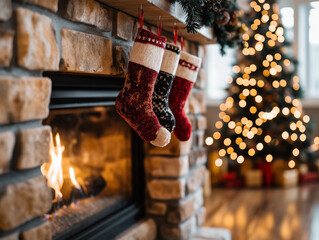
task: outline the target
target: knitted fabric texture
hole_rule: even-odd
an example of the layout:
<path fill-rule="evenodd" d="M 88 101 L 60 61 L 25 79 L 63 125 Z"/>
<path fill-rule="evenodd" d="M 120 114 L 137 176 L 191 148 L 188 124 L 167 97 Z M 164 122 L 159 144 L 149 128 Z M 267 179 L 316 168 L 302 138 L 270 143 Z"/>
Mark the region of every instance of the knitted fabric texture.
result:
<path fill-rule="evenodd" d="M 184 52 L 182 51 L 178 66 L 169 97 L 169 106 L 173 113 L 175 118 L 176 124 L 174 131 L 174 133 L 180 141 L 185 141 L 189 140 L 191 136 L 192 128 L 191 123 L 186 114 L 184 110 L 185 104 L 187 100 L 189 94 L 196 80 L 199 68 L 201 63 L 201 59 L 197 57 Z"/>
<path fill-rule="evenodd" d="M 167 130 L 162 128 L 152 108 L 152 96 L 155 83 L 161 63 L 166 43 L 166 38 L 158 36 L 144 29 L 139 29 L 138 33 L 133 46 L 124 85 L 116 100 L 115 106 L 117 111 L 132 128 L 139 134 L 141 138 L 148 142 L 156 141 L 154 145 L 162 147 L 168 144 L 170 140 L 170 134 Z M 161 140 L 157 139 L 158 135 Z"/>
<path fill-rule="evenodd" d="M 152 101 L 154 111 L 161 125 L 167 129 L 168 131 L 172 132 L 175 126 L 175 120 L 174 116 L 169 107 L 168 103 L 168 99 L 170 91 L 176 71 L 179 59 L 180 53 L 180 48 L 172 44 L 167 44 L 166 47 L 160 71 L 155 84 Z"/>

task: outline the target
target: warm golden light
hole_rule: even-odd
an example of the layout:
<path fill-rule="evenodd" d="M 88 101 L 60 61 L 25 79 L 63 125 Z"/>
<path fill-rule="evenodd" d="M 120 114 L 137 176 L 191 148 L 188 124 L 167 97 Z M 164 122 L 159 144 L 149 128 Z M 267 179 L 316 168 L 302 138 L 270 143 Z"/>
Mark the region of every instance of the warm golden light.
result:
<path fill-rule="evenodd" d="M 239 157 L 238 155 L 237 161 L 240 165 L 241 164 L 244 162 L 244 157 L 240 155 Z"/>
<path fill-rule="evenodd" d="M 221 135 L 219 132 L 216 132 L 213 134 L 213 138 L 217 140 L 220 139 Z"/>
<path fill-rule="evenodd" d="M 250 156 L 254 156 L 255 154 L 255 150 L 251 148 L 250 150 L 249 148 L 248 155 Z"/>
<path fill-rule="evenodd" d="M 264 138 L 264 140 L 266 143 L 270 143 L 272 138 L 271 137 L 270 135 L 266 135 Z"/>
<path fill-rule="evenodd" d="M 256 147 L 258 151 L 259 149 L 259 151 L 263 150 L 264 147 L 262 143 L 258 143 Z"/>
<path fill-rule="evenodd" d="M 61 143 L 59 133 L 56 134 L 55 139 L 55 145 L 54 142 L 52 132 L 50 134 L 50 146 L 49 150 L 50 156 L 50 162 L 48 163 L 44 163 L 41 167 L 41 171 L 43 175 L 47 178 L 47 182 L 48 186 L 55 190 L 55 200 L 62 198 L 61 187 L 62 189 L 63 183 L 63 176 L 62 159 L 62 155 L 65 148 Z"/>
<path fill-rule="evenodd" d="M 273 160 L 273 156 L 270 154 L 269 153 L 266 157 L 266 161 L 268 162 L 272 162 Z"/>
<path fill-rule="evenodd" d="M 300 153 L 299 149 L 295 148 L 292 153 L 296 158 Z"/>
<path fill-rule="evenodd" d="M 223 163 L 223 162 L 220 158 L 215 160 L 215 164 L 217 167 L 221 167 Z"/>
<path fill-rule="evenodd" d="M 226 150 L 225 149 L 221 149 L 220 151 L 219 149 L 219 155 L 220 157 L 224 157 L 226 154 Z"/>
<path fill-rule="evenodd" d="M 282 134 L 282 138 L 286 140 L 287 139 L 289 138 L 289 133 L 286 131 L 285 130 Z"/>
<path fill-rule="evenodd" d="M 69 169 L 69 173 L 71 181 L 76 188 L 80 190 L 81 188 L 75 177 L 75 175 L 73 167 L 70 167 Z"/>
<path fill-rule="evenodd" d="M 212 137 L 207 137 L 205 140 L 205 142 L 207 146 L 211 146 L 212 145 L 214 141 Z"/>
<path fill-rule="evenodd" d="M 288 164 L 289 168 L 294 168 L 296 164 L 294 160 L 290 160 Z"/>

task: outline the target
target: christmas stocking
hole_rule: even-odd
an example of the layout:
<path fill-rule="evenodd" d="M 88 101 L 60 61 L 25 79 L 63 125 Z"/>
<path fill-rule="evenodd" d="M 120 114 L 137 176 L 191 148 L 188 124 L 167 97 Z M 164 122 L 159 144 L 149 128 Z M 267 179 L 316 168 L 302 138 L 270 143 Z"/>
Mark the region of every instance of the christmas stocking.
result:
<path fill-rule="evenodd" d="M 178 64 L 180 55 L 180 48 L 172 44 L 166 44 L 166 50 L 165 48 L 163 59 L 158 77 L 157 78 L 154 89 L 152 102 L 154 111 L 161 125 L 171 132 L 172 132 L 175 126 L 175 119 L 173 114 L 169 108 L 168 103 L 168 99 L 169 93 L 171 88 Z"/>
<path fill-rule="evenodd" d="M 132 128 L 146 141 L 151 143 L 156 146 L 163 147 L 169 143 L 170 139 L 170 133 L 168 130 L 161 126 L 152 108 L 152 96 L 155 83 L 161 64 L 166 43 L 166 38 L 158 36 L 151 32 L 144 29 L 139 29 L 131 52 L 129 64 L 124 86 L 117 98 L 115 106 L 117 111 Z"/>
<path fill-rule="evenodd" d="M 194 56 L 182 51 L 175 77 L 169 97 L 169 106 L 173 113 L 176 121 L 176 126 L 173 132 L 180 141 L 188 141 L 191 135 L 192 127 L 190 121 L 187 116 L 184 110 L 185 103 L 193 85 L 196 80 L 199 68 L 201 63 L 201 59 L 195 56 Z"/>

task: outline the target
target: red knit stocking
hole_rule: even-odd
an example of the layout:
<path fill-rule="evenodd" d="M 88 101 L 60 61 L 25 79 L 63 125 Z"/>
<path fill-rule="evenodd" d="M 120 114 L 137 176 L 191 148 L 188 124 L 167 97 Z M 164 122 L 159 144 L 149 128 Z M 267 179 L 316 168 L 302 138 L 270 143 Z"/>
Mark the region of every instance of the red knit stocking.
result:
<path fill-rule="evenodd" d="M 186 141 L 190 139 L 192 128 L 190 121 L 185 113 L 184 108 L 187 98 L 196 80 L 199 67 L 201 63 L 201 59 L 195 56 L 182 52 L 174 81 L 171 90 L 169 97 L 169 106 L 173 113 L 176 121 L 176 126 L 173 132 L 180 141 Z"/>
<path fill-rule="evenodd" d="M 170 132 L 161 126 L 152 108 L 152 96 L 155 83 L 161 64 L 166 42 L 166 38 L 157 36 L 151 32 L 144 29 L 139 29 L 138 33 L 131 52 L 129 64 L 124 86 L 117 98 L 115 107 L 117 111 L 124 119 L 145 141 L 150 142 L 156 146 L 162 147 L 168 144 L 170 140 Z"/>

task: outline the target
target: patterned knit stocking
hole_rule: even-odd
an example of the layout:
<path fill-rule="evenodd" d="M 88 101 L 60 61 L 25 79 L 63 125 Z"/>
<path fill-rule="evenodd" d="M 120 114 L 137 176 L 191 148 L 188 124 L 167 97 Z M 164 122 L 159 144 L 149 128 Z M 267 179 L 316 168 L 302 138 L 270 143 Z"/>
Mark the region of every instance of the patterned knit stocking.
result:
<path fill-rule="evenodd" d="M 154 145 L 159 147 L 163 147 L 169 143 L 170 139 L 170 133 L 168 130 L 161 126 L 152 108 L 152 96 L 155 83 L 161 64 L 166 42 L 166 38 L 158 36 L 151 32 L 144 29 L 139 29 L 131 52 L 129 64 L 124 86 L 117 98 L 115 107 L 117 111 L 124 119 L 145 141 L 150 142 Z"/>
<path fill-rule="evenodd" d="M 168 131 L 172 132 L 175 126 L 175 118 L 168 105 L 168 98 L 170 90 L 171 89 L 175 73 L 177 68 L 180 55 L 180 48 L 172 44 L 166 44 L 166 48 L 164 54 L 159 74 L 156 81 L 154 89 L 152 102 L 154 111 L 161 125 L 167 129 Z"/>
<path fill-rule="evenodd" d="M 185 113 L 184 108 L 187 98 L 196 80 L 199 68 L 201 63 L 201 59 L 195 56 L 189 54 L 182 51 L 175 77 L 169 97 L 169 106 L 173 113 L 176 121 L 176 126 L 173 132 L 180 141 L 186 141 L 190 139 L 192 128 L 190 121 Z"/>

